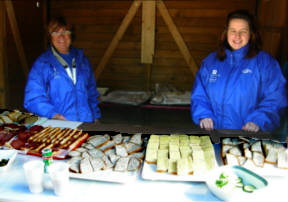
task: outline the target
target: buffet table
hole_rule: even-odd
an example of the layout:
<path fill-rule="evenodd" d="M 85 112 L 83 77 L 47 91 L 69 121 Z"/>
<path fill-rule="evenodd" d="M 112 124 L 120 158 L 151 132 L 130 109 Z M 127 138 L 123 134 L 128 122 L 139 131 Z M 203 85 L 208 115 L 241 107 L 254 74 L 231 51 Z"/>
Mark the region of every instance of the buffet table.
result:
<path fill-rule="evenodd" d="M 124 201 L 131 202 L 138 201 L 145 202 L 153 200 L 154 201 L 190 201 L 220 201 L 217 197 L 212 194 L 204 182 L 183 182 L 155 181 L 143 180 L 140 176 L 133 181 L 123 184 L 95 181 L 76 179 L 70 179 L 70 191 L 68 195 L 60 197 L 56 196 L 51 188 L 46 188 L 41 194 L 32 194 L 29 190 L 24 173 L 23 164 L 28 161 L 34 159 L 41 159 L 38 157 L 18 154 L 15 161 L 7 172 L 1 174 L 0 179 L 0 201 L 81 201 L 95 201 L 99 200 L 104 201 Z M 288 178 L 278 177 L 265 177 L 268 182 L 268 187 L 263 190 L 260 195 L 258 194 L 256 198 L 251 195 L 251 200 L 261 199 L 261 201 L 271 201 L 277 199 L 281 201 L 285 200 L 287 196 L 285 192 L 288 186 Z"/>
<path fill-rule="evenodd" d="M 17 201 L 67 201 L 96 201 L 100 199 L 103 201 L 119 201 L 120 198 L 123 201 L 149 201 L 152 199 L 155 201 L 219 201 L 208 189 L 204 183 L 176 182 L 167 182 L 145 181 L 137 178 L 135 181 L 125 184 L 112 183 L 86 180 L 70 179 L 70 194 L 64 197 L 56 197 L 52 189 L 45 189 L 45 191 L 40 194 L 32 194 L 29 189 L 25 179 L 23 165 L 26 161 L 37 158 L 37 157 L 18 155 L 16 160 L 9 171 L 0 177 L 1 188 L 0 189 L 0 200 Z"/>
<path fill-rule="evenodd" d="M 150 201 L 184 201 L 220 201 L 216 196 L 212 194 L 204 181 L 200 182 L 165 181 L 149 180 L 144 180 L 141 176 L 141 170 L 135 179 L 126 183 L 120 183 L 70 178 L 70 192 L 65 196 L 60 197 L 55 195 L 51 187 L 47 186 L 45 190 L 39 194 L 32 194 L 29 190 L 24 173 L 23 164 L 28 161 L 34 159 L 42 160 L 40 157 L 18 154 L 15 160 L 9 170 L 0 174 L 0 201 L 90 201 L 95 201 L 99 200 L 104 201 L 120 201 L 130 202 L 141 201 L 145 202 Z M 126 133 L 132 133 L 141 132 L 144 134 L 153 134 L 151 133 L 166 134 L 172 132 L 186 132 L 170 128 L 171 131 L 165 132 L 165 129 L 145 128 L 138 126 L 134 126 L 111 124 L 107 124 L 98 123 L 92 124 L 76 122 L 67 122 L 51 120 L 46 120 L 40 124 L 44 126 L 59 127 L 68 127 L 81 129 L 96 134 L 96 131 L 106 132 L 110 131 Z M 251 200 L 272 201 L 272 200 L 283 201 L 287 198 L 286 190 L 288 186 L 288 175 L 279 177 L 268 177 L 264 176 L 268 182 L 268 186 L 256 195 L 251 195 Z M 240 131 L 214 131 L 212 134 L 206 131 L 197 129 L 186 130 L 187 134 L 206 134 L 210 135 L 213 142 L 216 143 L 219 139 L 219 134 L 224 137 L 235 136 L 239 136 Z M 264 133 L 259 133 L 257 137 L 270 137 L 270 134 Z M 65 160 L 53 160 L 56 161 L 67 161 Z M 286 139 L 282 136 L 281 140 Z"/>

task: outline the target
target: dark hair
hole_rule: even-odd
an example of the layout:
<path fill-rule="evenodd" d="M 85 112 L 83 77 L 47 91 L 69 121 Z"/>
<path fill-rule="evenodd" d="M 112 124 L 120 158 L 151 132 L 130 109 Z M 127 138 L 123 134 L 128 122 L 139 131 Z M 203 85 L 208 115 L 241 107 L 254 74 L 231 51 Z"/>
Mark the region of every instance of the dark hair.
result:
<path fill-rule="evenodd" d="M 245 57 L 247 58 L 251 58 L 255 56 L 261 49 L 261 44 L 262 44 L 260 36 L 258 30 L 257 24 L 255 21 L 254 16 L 250 14 L 247 10 L 237 10 L 233 12 L 232 12 L 227 15 L 226 24 L 225 28 L 221 35 L 220 41 L 217 52 L 217 58 L 222 61 L 226 58 L 226 55 L 225 48 L 231 49 L 231 48 L 227 40 L 227 31 L 229 24 L 232 19 L 242 19 L 248 22 L 250 34 L 249 44 L 249 48 L 247 53 Z"/>
<path fill-rule="evenodd" d="M 51 34 L 56 31 L 60 29 L 61 28 L 65 28 L 67 30 L 73 31 L 72 32 L 71 38 L 73 39 L 74 37 L 73 26 L 71 24 L 67 23 L 65 18 L 62 16 L 57 16 L 59 17 L 54 17 L 50 20 L 48 24 L 47 31 L 48 38 L 50 41 L 51 37 Z"/>

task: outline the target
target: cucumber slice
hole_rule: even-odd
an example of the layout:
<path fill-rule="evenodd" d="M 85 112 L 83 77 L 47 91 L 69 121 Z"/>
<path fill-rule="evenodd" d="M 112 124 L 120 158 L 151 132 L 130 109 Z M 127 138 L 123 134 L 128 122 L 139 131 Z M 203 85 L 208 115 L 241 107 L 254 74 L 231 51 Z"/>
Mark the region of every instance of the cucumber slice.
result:
<path fill-rule="evenodd" d="M 241 177 L 239 177 L 236 179 L 236 183 L 242 183 L 243 181 Z"/>
<path fill-rule="evenodd" d="M 243 188 L 244 184 L 241 182 L 237 182 L 236 185 L 237 188 Z"/>
<path fill-rule="evenodd" d="M 220 188 L 221 188 L 226 185 L 228 184 L 228 179 L 224 178 L 221 179 L 217 180 L 216 181 L 216 186 Z"/>
<path fill-rule="evenodd" d="M 246 193 L 251 193 L 257 188 L 255 186 L 251 185 L 246 185 L 244 186 L 243 187 L 243 191 L 248 192 Z"/>
<path fill-rule="evenodd" d="M 221 179 L 225 179 L 229 177 L 229 176 L 224 173 L 221 173 L 219 177 Z"/>

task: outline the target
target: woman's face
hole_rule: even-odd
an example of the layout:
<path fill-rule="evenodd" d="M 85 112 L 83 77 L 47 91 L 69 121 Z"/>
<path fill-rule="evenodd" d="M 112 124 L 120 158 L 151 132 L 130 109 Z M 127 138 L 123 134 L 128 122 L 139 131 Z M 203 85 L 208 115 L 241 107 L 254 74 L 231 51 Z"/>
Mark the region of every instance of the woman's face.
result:
<path fill-rule="evenodd" d="M 69 48 L 71 44 L 71 31 L 67 30 L 64 28 L 60 28 L 56 31 L 51 33 L 51 40 L 52 44 L 57 50 L 59 52 L 63 54 L 68 54 L 69 52 Z"/>
<path fill-rule="evenodd" d="M 227 32 L 227 39 L 229 44 L 232 49 L 233 50 L 237 50 L 243 47 L 247 44 L 248 44 L 250 37 L 250 31 L 249 26 L 247 21 L 242 19 L 234 19 L 230 20 Z"/>

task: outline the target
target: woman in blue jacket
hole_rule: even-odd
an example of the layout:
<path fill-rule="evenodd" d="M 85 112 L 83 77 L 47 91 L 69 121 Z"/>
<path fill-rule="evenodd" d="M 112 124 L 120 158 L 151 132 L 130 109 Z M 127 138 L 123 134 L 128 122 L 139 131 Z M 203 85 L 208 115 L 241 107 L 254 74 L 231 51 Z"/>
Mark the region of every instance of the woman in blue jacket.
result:
<path fill-rule="evenodd" d="M 279 114 L 281 110 L 287 106 L 287 101 L 285 87 L 286 81 L 281 72 L 278 62 L 267 53 L 259 49 L 261 41 L 252 16 L 247 11 L 239 10 L 229 14 L 226 21 L 226 27 L 221 37 L 221 42 L 216 52 L 211 53 L 208 57 L 204 59 L 200 69 L 197 74 L 192 91 L 191 100 L 191 114 L 193 121 L 201 127 L 207 130 L 218 129 L 242 129 L 249 132 L 266 131 L 270 131 L 279 126 Z"/>
<path fill-rule="evenodd" d="M 29 111 L 40 116 L 54 119 L 87 122 L 93 122 L 99 119 L 101 115 L 99 110 L 97 97 L 99 96 L 96 86 L 94 75 L 88 60 L 84 55 L 82 50 L 71 47 L 71 36 L 70 25 L 67 24 L 64 18 L 59 17 L 51 20 L 48 26 L 48 32 L 51 44 L 48 48 L 34 63 L 29 74 L 25 90 L 24 107 Z"/>

